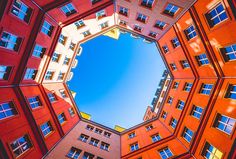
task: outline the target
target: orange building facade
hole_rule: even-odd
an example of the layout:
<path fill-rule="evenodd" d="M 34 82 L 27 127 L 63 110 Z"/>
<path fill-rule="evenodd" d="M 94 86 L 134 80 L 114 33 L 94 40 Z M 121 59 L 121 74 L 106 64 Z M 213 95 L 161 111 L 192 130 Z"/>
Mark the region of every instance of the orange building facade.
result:
<path fill-rule="evenodd" d="M 124 18 L 119 9 L 122 5 L 128 9 L 135 10 L 132 5 L 134 0 L 125 0 L 116 4 L 109 0 L 83 0 L 79 1 L 57 0 L 40 1 L 36 0 L 2 0 L 0 4 L 0 95 L 0 158 L 51 158 L 55 156 L 63 158 L 81 158 L 86 157 L 90 159 L 112 158 L 133 159 L 200 158 L 236 159 L 235 125 L 236 116 L 236 0 L 213 0 L 209 1 L 201 0 L 194 1 L 188 8 L 178 1 L 168 2 L 164 0 L 160 3 L 156 0 L 140 0 L 137 5 L 143 7 L 146 13 L 150 12 L 154 13 L 156 7 L 163 23 L 166 15 L 168 26 L 160 24 L 152 28 L 151 21 L 146 25 L 142 22 L 143 29 L 150 29 L 158 35 L 150 37 L 148 30 L 133 31 L 134 27 L 130 30 L 128 22 L 139 23 L 145 19 L 143 15 L 136 19 Z M 76 55 L 80 49 L 80 44 L 115 27 L 125 30 L 147 39 L 155 42 L 172 78 L 169 82 L 162 102 L 158 107 L 158 112 L 148 117 L 146 121 L 122 132 L 115 131 L 93 122 L 82 119 L 72 95 L 66 84 L 67 77 L 74 62 Z M 77 22 L 77 30 L 85 27 L 80 19 L 94 19 L 98 21 L 107 16 L 114 16 L 114 25 L 109 26 L 102 23 L 100 31 L 90 35 L 87 31 L 82 32 L 84 38 L 75 44 L 73 40 L 65 45 L 66 49 L 71 49 L 71 57 L 69 63 L 63 51 L 59 57 L 55 52 L 59 44 L 74 37 L 65 38 L 61 35 L 63 28 Z M 111 133 L 114 137 L 108 138 L 82 130 L 86 123 L 98 128 L 105 132 Z M 79 130 L 89 137 L 97 138 L 90 143 L 75 144 L 71 142 L 80 136 L 74 136 Z M 54 75 L 51 69 L 63 68 L 63 74 L 59 71 Z M 125 19 L 127 22 L 127 26 L 120 22 Z M 94 146 L 98 139 L 100 147 Z M 65 145 L 67 151 L 61 151 Z M 104 9 L 106 14 L 99 12 Z M 111 148 L 106 148 L 108 143 Z M 102 146 L 106 151 L 101 150 Z M 126 13 L 123 9 L 122 14 Z"/>

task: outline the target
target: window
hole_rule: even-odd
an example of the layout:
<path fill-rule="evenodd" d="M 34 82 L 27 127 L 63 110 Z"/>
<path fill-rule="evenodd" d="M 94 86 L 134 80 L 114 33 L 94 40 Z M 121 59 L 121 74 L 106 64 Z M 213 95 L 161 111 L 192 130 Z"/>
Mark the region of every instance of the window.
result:
<path fill-rule="evenodd" d="M 0 65 L 0 80 L 8 80 L 11 72 L 12 68 L 11 66 Z"/>
<path fill-rule="evenodd" d="M 232 61 L 236 60 L 236 44 L 232 44 L 234 45 L 230 45 L 223 48 L 220 48 L 220 51 L 223 56 L 225 61 L 228 62 L 228 61 Z"/>
<path fill-rule="evenodd" d="M 173 99 L 174 98 L 169 96 L 167 100 L 168 105 L 169 104 L 172 104 L 173 100 Z"/>
<path fill-rule="evenodd" d="M 64 65 L 68 65 L 70 61 L 70 60 L 71 59 L 66 56 L 63 63 Z"/>
<path fill-rule="evenodd" d="M 99 19 L 100 19 L 106 16 L 105 10 L 102 10 L 96 13 L 96 18 Z"/>
<path fill-rule="evenodd" d="M 16 51 L 18 51 L 22 40 L 22 38 L 18 37 L 15 35 L 4 31 L 2 34 L 0 41 L 0 46 L 5 48 L 9 50 Z"/>
<path fill-rule="evenodd" d="M 87 125 L 86 128 L 87 130 L 91 131 L 95 128 L 93 126 Z"/>
<path fill-rule="evenodd" d="M 27 69 L 24 76 L 24 80 L 34 80 L 36 76 L 37 72 L 37 70 L 32 68 L 27 68 Z"/>
<path fill-rule="evenodd" d="M 8 102 L 0 103 L 0 120 L 14 116 L 18 114 L 12 101 Z"/>
<path fill-rule="evenodd" d="M 174 82 L 173 87 L 171 88 L 176 89 L 177 89 L 179 85 L 179 83 L 178 82 Z"/>
<path fill-rule="evenodd" d="M 62 34 L 60 34 L 58 41 L 60 43 L 63 45 L 65 45 L 67 38 L 67 37 Z"/>
<path fill-rule="evenodd" d="M 102 0 L 91 0 L 92 4 L 94 4 L 101 1 Z"/>
<path fill-rule="evenodd" d="M 199 66 L 205 65 L 209 64 L 209 61 L 206 55 L 207 54 L 201 54 L 197 56 L 195 56 L 195 58 L 197 61 Z"/>
<path fill-rule="evenodd" d="M 171 121 L 170 122 L 170 126 L 174 129 L 175 129 L 177 124 L 177 120 L 176 119 L 172 117 Z"/>
<path fill-rule="evenodd" d="M 103 131 L 100 129 L 96 128 L 95 131 L 95 133 L 102 134 Z"/>
<path fill-rule="evenodd" d="M 38 107 L 42 106 L 42 104 L 39 98 L 39 96 L 34 96 L 36 97 L 32 97 L 28 98 L 28 101 L 32 109 L 38 108 Z"/>
<path fill-rule="evenodd" d="M 86 134 L 81 134 L 79 138 L 79 140 L 86 143 L 89 137 L 90 136 L 84 135 Z"/>
<path fill-rule="evenodd" d="M 136 136 L 135 132 L 133 132 L 128 135 L 129 139 L 134 138 Z"/>
<path fill-rule="evenodd" d="M 107 27 L 108 27 L 108 22 L 103 22 L 105 23 L 102 23 L 99 25 L 101 29 L 103 29 Z"/>
<path fill-rule="evenodd" d="M 47 95 L 51 103 L 52 103 L 56 101 L 57 101 L 57 100 L 54 93 L 48 93 Z"/>
<path fill-rule="evenodd" d="M 121 7 L 120 5 L 119 10 L 119 14 L 126 16 L 128 16 L 128 9 L 124 7 Z"/>
<path fill-rule="evenodd" d="M 176 63 L 171 63 L 170 66 L 173 71 L 176 70 L 177 70 L 177 68 L 175 64 Z"/>
<path fill-rule="evenodd" d="M 197 106 L 194 105 L 192 111 L 191 110 L 191 115 L 197 118 L 198 119 L 200 119 L 201 115 L 203 111 L 203 109 L 201 107 Z"/>
<path fill-rule="evenodd" d="M 83 32 L 82 33 L 84 37 L 86 37 L 92 34 L 90 32 L 88 29 L 87 31 Z"/>
<path fill-rule="evenodd" d="M 225 96 L 225 98 L 227 98 L 236 99 L 236 85 L 234 85 L 230 84 L 228 87 L 227 92 Z"/>
<path fill-rule="evenodd" d="M 41 29 L 41 32 L 49 36 L 51 36 L 53 31 L 53 27 L 54 28 L 50 23 L 45 20 Z"/>
<path fill-rule="evenodd" d="M 190 66 L 187 60 L 181 60 L 180 62 L 183 69 L 189 68 Z"/>
<path fill-rule="evenodd" d="M 154 26 L 155 27 L 162 30 L 162 28 L 163 30 L 166 25 L 166 23 L 162 21 L 158 20 L 157 20 Z"/>
<path fill-rule="evenodd" d="M 212 87 L 213 89 L 213 84 L 202 84 L 200 91 L 201 94 L 209 95 L 211 91 Z"/>
<path fill-rule="evenodd" d="M 50 122 L 51 121 L 49 121 L 45 123 L 40 126 L 40 128 L 44 136 L 46 136 L 52 132 L 53 130 L 52 126 Z"/>
<path fill-rule="evenodd" d="M 65 75 L 65 73 L 60 72 L 58 76 L 57 80 L 63 80 L 63 79 Z"/>
<path fill-rule="evenodd" d="M 123 20 L 120 20 L 119 24 L 125 26 L 127 25 L 127 22 Z"/>
<path fill-rule="evenodd" d="M 54 52 L 52 57 L 52 61 L 55 62 L 59 62 L 60 57 L 61 55 L 55 52 Z"/>
<path fill-rule="evenodd" d="M 163 47 L 162 45 L 162 48 L 164 52 L 165 53 L 169 52 L 169 50 L 167 46 L 168 45 L 164 45 Z"/>
<path fill-rule="evenodd" d="M 67 98 L 67 95 L 65 90 L 59 90 L 60 94 L 61 94 L 62 98 Z"/>
<path fill-rule="evenodd" d="M 194 133 L 193 132 L 193 131 L 189 129 L 186 127 L 185 126 L 182 136 L 186 141 L 190 143 Z"/>
<path fill-rule="evenodd" d="M 172 17 L 174 17 L 178 11 L 179 9 L 180 8 L 172 4 L 168 4 L 163 12 L 163 13 Z"/>
<path fill-rule="evenodd" d="M 21 137 L 12 142 L 10 145 L 11 148 L 15 157 L 17 157 L 24 153 L 31 148 L 32 148 L 32 145 L 28 135 L 25 135 Z"/>
<path fill-rule="evenodd" d="M 73 3 L 69 3 L 67 4 L 62 7 L 61 8 L 61 9 L 67 17 L 68 16 L 69 16 L 75 13 L 76 13 L 76 11 L 73 5 L 71 4 Z"/>
<path fill-rule="evenodd" d="M 147 16 L 140 13 L 139 12 L 136 20 L 141 22 L 146 23 L 147 19 Z"/>
<path fill-rule="evenodd" d="M 93 159 L 94 157 L 94 155 L 90 153 L 86 152 L 85 152 L 82 159 Z"/>
<path fill-rule="evenodd" d="M 185 83 L 184 89 L 183 90 L 187 92 L 189 92 L 191 90 L 192 84 L 193 83 Z"/>
<path fill-rule="evenodd" d="M 32 56 L 40 58 L 42 58 L 46 50 L 46 48 L 44 48 L 40 45 L 36 44 L 34 47 L 34 49 L 32 55 Z"/>
<path fill-rule="evenodd" d="M 152 38 L 156 38 L 157 34 L 156 32 L 150 31 L 149 36 L 154 37 Z"/>
<path fill-rule="evenodd" d="M 217 6 L 212 9 L 207 13 L 205 14 L 206 20 L 207 18 L 208 23 L 211 28 L 225 20 L 229 18 L 228 17 L 225 10 L 223 5 L 220 2 Z"/>
<path fill-rule="evenodd" d="M 177 46 L 181 46 L 180 45 L 179 41 L 177 37 L 175 37 L 175 38 L 171 40 L 171 42 L 174 48 L 179 47 Z"/>
<path fill-rule="evenodd" d="M 159 153 L 162 159 L 167 159 L 173 156 L 172 152 L 171 151 L 167 146 L 166 148 L 159 150 Z"/>
<path fill-rule="evenodd" d="M 88 143 L 90 144 L 97 147 L 99 142 L 100 141 L 94 138 L 91 138 L 90 142 Z"/>
<path fill-rule="evenodd" d="M 100 148 L 107 151 L 109 150 L 110 144 L 108 144 L 104 142 L 102 142 Z"/>
<path fill-rule="evenodd" d="M 152 125 L 148 125 L 147 127 L 146 125 L 146 130 L 149 131 L 153 129 L 153 126 Z"/>
<path fill-rule="evenodd" d="M 74 147 L 71 147 L 70 151 L 68 152 L 67 157 L 68 157 L 72 159 L 78 159 L 82 151 L 83 150 L 78 149 Z"/>
<path fill-rule="evenodd" d="M 197 36 L 197 34 L 193 25 L 189 26 L 186 30 L 185 28 L 184 32 L 187 39 L 188 40 L 189 40 Z"/>
<path fill-rule="evenodd" d="M 160 116 L 164 119 L 166 119 L 167 115 L 167 112 L 163 111 L 162 115 Z"/>
<path fill-rule="evenodd" d="M 156 142 L 160 140 L 161 140 L 161 136 L 158 134 L 153 135 L 151 136 L 152 140 L 152 142 Z"/>
<path fill-rule="evenodd" d="M 13 5 L 11 9 L 11 13 L 13 14 L 20 19 L 26 22 L 27 24 L 29 21 L 30 17 L 32 13 L 32 9 L 30 8 L 21 1 L 19 0 L 14 0 L 14 1 Z"/>
<path fill-rule="evenodd" d="M 236 120 L 236 119 L 225 116 L 226 115 L 217 114 L 215 121 L 213 126 L 218 129 L 230 135 L 233 130 Z"/>
<path fill-rule="evenodd" d="M 138 143 L 133 143 L 135 144 L 131 144 L 130 147 L 130 151 L 132 152 L 139 149 L 139 147 Z"/>
<path fill-rule="evenodd" d="M 75 112 L 73 108 L 72 107 L 68 109 L 70 115 L 72 118 L 75 114 Z"/>
<path fill-rule="evenodd" d="M 177 109 L 182 110 L 183 110 L 185 103 L 186 102 L 184 102 L 180 100 L 179 100 L 177 105 Z"/>
<path fill-rule="evenodd" d="M 58 115 L 58 119 L 61 125 L 62 124 L 66 121 L 66 119 L 65 114 L 63 113 L 62 113 Z"/>
<path fill-rule="evenodd" d="M 154 1 L 155 0 L 142 0 L 141 5 L 147 7 L 148 8 L 152 8 Z"/>
<path fill-rule="evenodd" d="M 70 49 L 73 51 L 74 51 L 76 44 L 72 42 L 71 41 L 69 48 Z"/>
<path fill-rule="evenodd" d="M 137 25 L 135 25 L 134 28 L 135 31 L 141 32 L 142 31 L 142 27 L 141 27 Z"/>
<path fill-rule="evenodd" d="M 53 71 L 47 71 L 45 76 L 45 80 L 52 80 L 54 73 Z"/>
<path fill-rule="evenodd" d="M 85 24 L 83 20 L 80 20 L 74 23 L 76 25 L 77 29 L 81 28 L 81 27 L 85 26 Z"/>
<path fill-rule="evenodd" d="M 207 159 L 221 159 L 223 157 L 223 153 L 216 148 L 212 145 L 207 142 L 205 144 L 202 152 L 201 155 Z"/>
<path fill-rule="evenodd" d="M 105 137 L 110 138 L 111 134 L 111 133 L 105 131 L 104 134 Z"/>

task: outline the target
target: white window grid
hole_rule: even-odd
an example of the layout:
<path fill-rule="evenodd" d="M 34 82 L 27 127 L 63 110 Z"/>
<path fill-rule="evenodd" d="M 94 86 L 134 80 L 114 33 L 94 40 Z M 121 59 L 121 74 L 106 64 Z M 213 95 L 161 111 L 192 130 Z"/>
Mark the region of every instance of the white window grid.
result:
<path fill-rule="evenodd" d="M 4 44 L 6 45 L 2 46 L 8 49 L 13 50 L 14 46 L 18 45 L 17 44 L 17 41 L 18 37 L 17 36 L 12 34 L 8 32 L 3 31 L 5 32 L 2 33 L 1 40 L 2 41 L 6 43 Z M 5 34 L 7 36 L 2 36 Z"/>
<path fill-rule="evenodd" d="M 32 68 L 27 68 L 24 78 L 24 79 L 28 80 L 26 79 L 34 79 L 34 78 L 36 74 L 36 70 Z"/>

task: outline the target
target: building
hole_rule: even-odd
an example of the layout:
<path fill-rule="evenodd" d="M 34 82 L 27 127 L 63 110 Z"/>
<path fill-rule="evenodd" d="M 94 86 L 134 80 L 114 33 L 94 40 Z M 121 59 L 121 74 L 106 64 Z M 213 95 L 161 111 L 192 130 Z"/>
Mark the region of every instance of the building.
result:
<path fill-rule="evenodd" d="M 170 75 L 167 70 L 165 70 L 162 75 L 163 79 L 161 79 L 158 86 L 159 86 L 156 91 L 155 96 L 153 99 L 152 104 L 152 106 L 148 106 L 144 115 L 143 120 L 145 121 L 154 118 L 158 113 L 160 106 L 165 102 L 167 95 L 168 89 L 170 88 L 170 84 L 172 79 L 170 76 Z"/>
<path fill-rule="evenodd" d="M 95 158 L 99 159 L 106 158 L 110 158 L 119 159 L 120 157 L 120 136 L 118 132 L 112 129 L 105 127 L 104 126 L 91 121 L 83 119 L 66 135 L 65 136 L 57 145 L 48 152 L 48 155 L 46 155 L 45 159 L 56 158 L 62 158 L 66 153 L 66 157 L 71 158 L 76 158 L 80 156 L 84 158 Z"/>
<path fill-rule="evenodd" d="M 236 158 L 235 126 L 236 118 L 236 29 L 236 0 L 212 0 L 208 1 L 202 0 L 174 1 L 160 0 L 118 0 L 114 1 L 108 0 L 49 0 L 45 1 L 35 0 L 2 0 L 0 4 L 0 94 L 0 158 L 55 158 L 80 158 L 84 156 L 88 158 L 156 159 L 177 158 L 195 158 L 200 159 L 205 158 L 232 159 Z M 114 130 L 89 120 L 83 119 L 71 93 L 65 82 L 72 78 L 71 68 L 77 65 L 75 57 L 81 54 L 82 50 L 80 44 L 117 28 L 122 32 L 131 32 L 134 38 L 142 37 L 147 42 L 155 42 L 166 65 L 169 73 L 170 79 L 166 88 L 161 104 L 154 107 L 155 117 L 128 129 Z M 86 129 L 87 125 L 93 128 L 92 132 Z M 87 143 L 83 142 L 88 135 Z"/>

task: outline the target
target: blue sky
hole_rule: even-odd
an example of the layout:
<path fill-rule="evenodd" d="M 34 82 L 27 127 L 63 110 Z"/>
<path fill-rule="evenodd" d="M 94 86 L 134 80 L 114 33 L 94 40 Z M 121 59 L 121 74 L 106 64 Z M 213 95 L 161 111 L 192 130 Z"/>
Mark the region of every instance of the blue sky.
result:
<path fill-rule="evenodd" d="M 126 128 L 133 126 L 142 122 L 143 116 L 148 105 L 150 105 L 153 98 L 165 66 L 160 56 L 154 43 L 152 44 L 147 44 L 142 41 L 142 39 L 134 39 L 128 34 L 121 34 L 119 40 L 116 40 L 103 35 L 95 38 L 81 45 L 83 49 L 81 56 L 77 56 L 78 64 L 76 68 L 71 70 L 74 72 L 74 76 L 72 80 L 68 82 L 69 88 L 77 93 L 75 100 L 80 111 L 88 113 L 92 115 L 92 120 L 112 128 L 114 128 L 114 125 L 119 125 Z"/>

